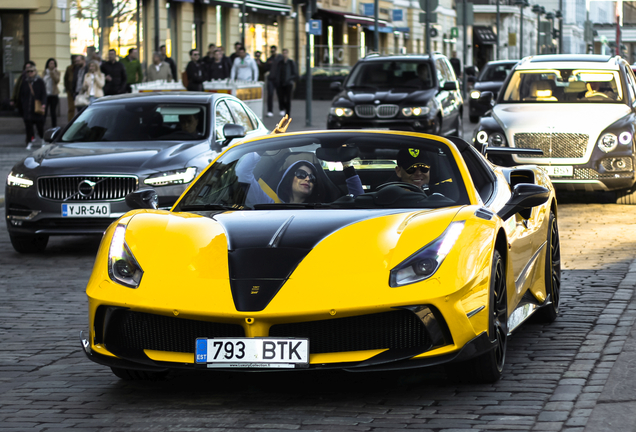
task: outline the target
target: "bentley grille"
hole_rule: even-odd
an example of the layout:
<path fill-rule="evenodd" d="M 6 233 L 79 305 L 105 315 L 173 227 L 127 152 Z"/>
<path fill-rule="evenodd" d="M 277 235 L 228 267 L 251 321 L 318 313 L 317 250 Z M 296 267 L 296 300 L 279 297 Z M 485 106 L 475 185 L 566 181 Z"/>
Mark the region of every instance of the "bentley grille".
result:
<path fill-rule="evenodd" d="M 108 321 L 104 339 L 107 349 L 119 350 L 124 349 L 144 349 L 173 352 L 194 353 L 195 349 L 195 342 L 198 337 L 245 337 L 242 325 L 234 324 L 218 323 L 177 318 L 123 310 L 115 310 Z"/>
<path fill-rule="evenodd" d="M 373 118 L 375 115 L 375 106 L 371 105 L 359 105 L 355 107 L 355 111 L 357 116 L 363 118 Z"/>
<path fill-rule="evenodd" d="M 422 347 L 423 351 L 432 345 L 431 340 L 422 321 L 412 312 L 405 310 L 401 310 L 374 314 L 325 320 L 273 325 L 270 329 L 269 336 L 274 337 L 291 337 L 310 338 L 310 353 L 323 353 L 381 349 L 397 349 Z"/>
<path fill-rule="evenodd" d="M 55 200 L 83 201 L 106 200 L 116 200 L 125 198 L 126 195 L 137 189 L 137 178 L 132 176 L 126 177 L 84 176 L 71 176 L 67 177 L 46 177 L 38 179 L 38 193 L 43 198 Z"/>
<path fill-rule="evenodd" d="M 515 148 L 534 148 L 543 150 L 543 155 L 523 155 L 524 158 L 581 158 L 585 155 L 590 137 L 586 134 L 568 133 L 515 133 L 514 138 Z"/>

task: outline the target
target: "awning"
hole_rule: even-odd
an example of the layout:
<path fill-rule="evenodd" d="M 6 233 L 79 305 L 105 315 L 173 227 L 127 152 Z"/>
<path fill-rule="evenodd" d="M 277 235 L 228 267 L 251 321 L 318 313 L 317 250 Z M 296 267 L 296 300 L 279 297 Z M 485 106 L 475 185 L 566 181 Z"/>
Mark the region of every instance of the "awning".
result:
<path fill-rule="evenodd" d="M 394 29 L 393 29 L 395 32 L 410 33 L 410 27 L 394 27 Z"/>
<path fill-rule="evenodd" d="M 343 12 L 324 9 L 319 9 L 313 16 L 319 16 L 322 14 L 327 15 L 342 21 L 352 24 L 358 24 L 366 26 L 373 26 L 375 21 L 373 17 Z M 378 20 L 379 28 L 385 27 L 389 25 L 389 22 L 385 20 Z"/>
<path fill-rule="evenodd" d="M 246 10 L 249 12 L 255 12 L 269 14 L 284 15 L 289 16 L 292 10 L 293 9 L 289 5 L 276 2 L 260 0 L 247 0 L 246 5 Z M 197 0 L 197 2 L 214 6 L 220 6 L 232 8 L 239 8 L 243 5 L 243 0 Z M 183 1 L 192 2 L 195 0 L 170 0 L 173 1 Z"/>
<path fill-rule="evenodd" d="M 380 27 L 379 25 L 378 30 L 378 32 L 381 33 L 393 33 L 394 29 L 393 27 Z M 371 26 L 369 26 L 368 29 L 370 31 L 375 31 L 375 26 L 373 25 Z"/>
<path fill-rule="evenodd" d="M 475 26 L 474 25 L 473 30 L 474 43 L 482 45 L 494 45 L 496 42 L 496 36 L 493 31 L 491 27 Z"/>

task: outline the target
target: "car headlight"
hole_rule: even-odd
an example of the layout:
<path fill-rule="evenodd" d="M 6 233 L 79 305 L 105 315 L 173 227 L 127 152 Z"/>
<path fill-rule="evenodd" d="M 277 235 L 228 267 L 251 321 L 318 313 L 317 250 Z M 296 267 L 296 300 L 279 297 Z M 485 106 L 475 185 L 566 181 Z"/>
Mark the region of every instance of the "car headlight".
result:
<path fill-rule="evenodd" d="M 618 139 L 616 135 L 612 133 L 605 133 L 599 138 L 598 143 L 598 147 L 602 152 L 608 153 L 612 151 L 617 147 L 618 143 Z"/>
<path fill-rule="evenodd" d="M 109 277 L 115 282 L 130 288 L 137 288 L 143 275 L 143 271 L 133 255 L 125 241 L 125 237 L 126 225 L 118 224 L 112 237 L 109 252 L 109 260 L 108 267 Z"/>
<path fill-rule="evenodd" d="M 392 287 L 397 287 L 422 281 L 432 276 L 437 270 L 456 242 L 464 226 L 464 221 L 451 223 L 444 233 L 438 238 L 411 256 L 391 270 L 389 285 Z"/>
<path fill-rule="evenodd" d="M 330 114 L 335 115 L 339 117 L 351 117 L 353 114 L 353 109 L 344 107 L 331 107 L 330 110 Z"/>
<path fill-rule="evenodd" d="M 476 136 L 477 141 L 481 144 L 485 144 L 488 142 L 489 136 L 487 132 L 483 130 L 482 130 L 478 132 Z"/>
<path fill-rule="evenodd" d="M 183 184 L 191 182 L 195 178 L 197 170 L 195 167 L 189 167 L 184 169 L 164 172 L 152 175 L 145 179 L 143 183 L 153 186 L 163 186 L 168 185 Z"/>
<path fill-rule="evenodd" d="M 430 108 L 428 107 L 406 107 L 401 109 L 401 111 L 403 115 L 407 117 L 414 116 L 419 116 L 426 115 L 430 112 Z"/>
<path fill-rule="evenodd" d="M 7 185 L 24 188 L 30 188 L 33 184 L 33 180 L 30 179 L 22 174 L 14 174 L 12 170 L 8 175 L 7 180 Z"/>
<path fill-rule="evenodd" d="M 479 99 L 481 95 L 481 92 L 478 90 L 472 90 L 470 94 L 470 98 L 475 99 Z"/>
<path fill-rule="evenodd" d="M 631 133 L 627 131 L 623 131 L 625 132 L 620 133 L 618 137 L 619 144 L 628 145 L 631 143 L 633 137 L 632 133 Z"/>

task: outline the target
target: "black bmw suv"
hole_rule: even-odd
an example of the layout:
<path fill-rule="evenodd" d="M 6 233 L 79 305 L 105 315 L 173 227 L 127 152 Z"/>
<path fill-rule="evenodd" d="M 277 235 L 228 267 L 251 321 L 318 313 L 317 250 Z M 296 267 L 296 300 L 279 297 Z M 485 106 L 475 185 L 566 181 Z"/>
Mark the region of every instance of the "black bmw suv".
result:
<path fill-rule="evenodd" d="M 459 88 L 459 83 L 447 58 L 441 54 L 425 55 L 400 55 L 382 56 L 374 54 L 358 61 L 345 81 L 332 83 L 332 87 L 340 91 L 333 99 L 327 121 L 327 129 L 360 129 L 364 128 L 401 130 L 435 134 L 461 136 L 462 132 L 462 121 L 463 101 Z"/>

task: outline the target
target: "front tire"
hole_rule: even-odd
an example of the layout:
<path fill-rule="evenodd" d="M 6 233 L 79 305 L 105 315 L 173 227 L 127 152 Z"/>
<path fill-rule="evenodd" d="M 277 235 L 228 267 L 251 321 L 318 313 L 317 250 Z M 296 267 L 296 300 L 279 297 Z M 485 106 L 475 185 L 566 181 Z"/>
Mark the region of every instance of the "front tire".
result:
<path fill-rule="evenodd" d="M 453 375 L 464 381 L 483 384 L 495 382 L 501 378 L 505 362 L 508 330 L 507 321 L 507 297 L 505 263 L 499 251 L 495 250 L 493 254 L 493 261 L 491 270 L 489 312 L 489 327 L 488 336 L 494 347 L 486 352 L 468 361 L 454 364 L 450 370 Z"/>
<path fill-rule="evenodd" d="M 618 204 L 631 205 L 636 205 L 636 189 L 632 189 L 634 190 L 622 190 L 617 192 L 617 198 L 616 203 Z"/>
<path fill-rule="evenodd" d="M 551 211 L 549 219 L 549 224 L 547 242 L 548 249 L 546 251 L 545 276 L 546 293 L 549 297 L 550 303 L 537 311 L 537 315 L 540 321 L 547 323 L 551 323 L 555 321 L 559 312 L 561 284 L 561 273 L 560 244 L 557 219 L 555 215 Z"/>
<path fill-rule="evenodd" d="M 10 234 L 10 238 L 13 248 L 18 252 L 24 254 L 28 254 L 39 253 L 44 251 L 48 243 L 49 237 L 48 235 L 18 235 Z"/>

